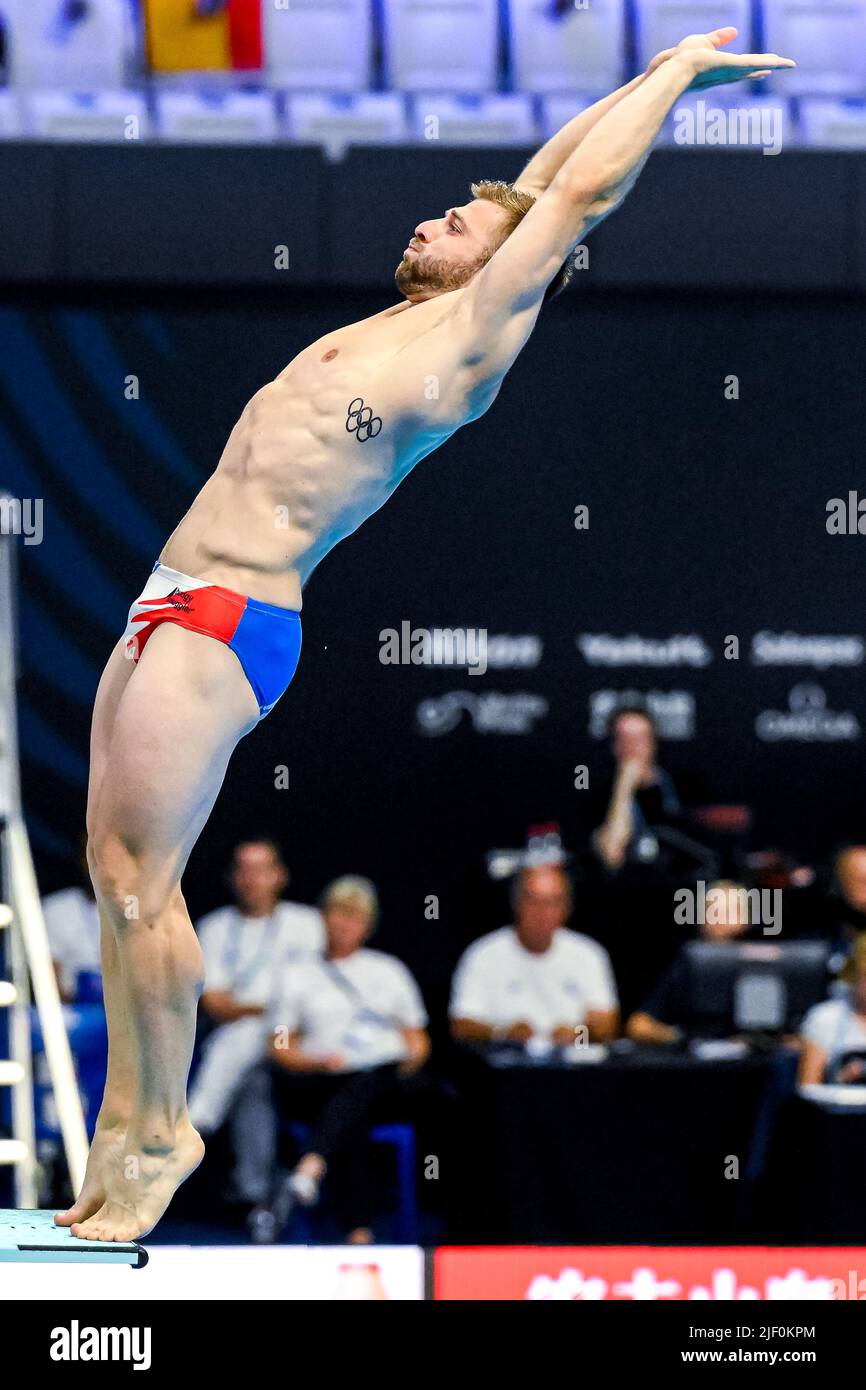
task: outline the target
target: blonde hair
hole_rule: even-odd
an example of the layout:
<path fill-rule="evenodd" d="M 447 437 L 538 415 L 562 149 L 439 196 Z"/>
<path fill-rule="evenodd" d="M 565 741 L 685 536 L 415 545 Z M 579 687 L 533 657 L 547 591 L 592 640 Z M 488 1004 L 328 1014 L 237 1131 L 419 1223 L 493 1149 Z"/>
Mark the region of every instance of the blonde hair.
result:
<path fill-rule="evenodd" d="M 839 979 L 851 984 L 861 975 L 866 974 L 866 933 L 860 933 L 853 943 L 850 955 L 839 973 Z"/>
<path fill-rule="evenodd" d="M 497 248 L 510 236 L 536 202 L 536 197 L 511 183 L 500 180 L 482 180 L 471 184 L 471 192 L 474 198 L 491 202 L 500 207 L 507 214 L 505 229 Z M 573 273 L 573 257 L 570 253 L 545 291 L 544 302 L 556 296 L 570 284 Z"/>
<path fill-rule="evenodd" d="M 378 918 L 379 904 L 376 888 L 370 880 L 360 876 L 344 875 L 331 882 L 322 893 L 320 900 L 320 908 L 324 912 L 333 907 L 338 906 L 362 913 L 369 917 L 372 927 Z"/>

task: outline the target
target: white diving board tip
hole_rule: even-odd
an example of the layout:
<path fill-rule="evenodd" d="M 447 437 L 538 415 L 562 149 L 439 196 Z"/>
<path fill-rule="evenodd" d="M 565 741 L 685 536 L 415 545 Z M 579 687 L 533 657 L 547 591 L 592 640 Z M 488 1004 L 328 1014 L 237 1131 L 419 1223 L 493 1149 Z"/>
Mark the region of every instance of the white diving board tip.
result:
<path fill-rule="evenodd" d="M 148 1259 L 146 1251 L 136 1243 L 89 1241 L 72 1236 L 70 1231 L 55 1224 L 53 1210 L 26 1210 L 0 1209 L 0 1263 L 108 1263 L 143 1268 Z"/>

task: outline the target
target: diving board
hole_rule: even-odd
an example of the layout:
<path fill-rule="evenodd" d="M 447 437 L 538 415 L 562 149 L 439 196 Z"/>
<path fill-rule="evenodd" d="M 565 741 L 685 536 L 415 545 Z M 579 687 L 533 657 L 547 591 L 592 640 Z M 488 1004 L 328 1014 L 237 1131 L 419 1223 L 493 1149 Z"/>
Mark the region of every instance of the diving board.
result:
<path fill-rule="evenodd" d="M 0 1263 L 77 1263 L 84 1264 L 107 1263 L 143 1268 L 149 1258 L 146 1252 L 138 1243 L 105 1242 L 85 1240 L 72 1236 L 68 1228 L 58 1227 L 53 1221 L 54 1212 L 49 1210 L 26 1210 L 0 1209 Z"/>

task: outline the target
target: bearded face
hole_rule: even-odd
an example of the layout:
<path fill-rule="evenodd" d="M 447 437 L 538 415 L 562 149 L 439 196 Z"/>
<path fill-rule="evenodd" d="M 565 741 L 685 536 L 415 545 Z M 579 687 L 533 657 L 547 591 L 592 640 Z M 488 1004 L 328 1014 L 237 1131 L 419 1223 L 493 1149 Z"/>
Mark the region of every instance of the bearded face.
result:
<path fill-rule="evenodd" d="M 395 271 L 395 279 L 398 290 L 406 297 L 430 297 L 461 288 L 466 285 L 489 260 L 492 252 L 486 251 L 469 259 L 447 258 L 436 255 L 435 251 L 417 250 L 409 248 Z"/>

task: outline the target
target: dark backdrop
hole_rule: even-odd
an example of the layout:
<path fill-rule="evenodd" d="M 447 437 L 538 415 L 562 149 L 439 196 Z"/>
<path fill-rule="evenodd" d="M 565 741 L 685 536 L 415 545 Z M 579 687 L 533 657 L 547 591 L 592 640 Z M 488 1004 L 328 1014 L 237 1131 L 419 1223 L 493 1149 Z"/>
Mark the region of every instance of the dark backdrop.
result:
<path fill-rule="evenodd" d="M 604 293 L 580 288 L 545 310 L 536 333 L 488 416 L 460 434 L 405 481 L 388 505 L 322 563 L 305 592 L 304 649 L 297 679 L 275 711 L 238 750 L 214 815 L 191 860 L 185 888 L 194 915 L 223 900 L 226 860 L 233 840 L 260 829 L 277 834 L 287 849 L 297 896 L 309 899 L 336 872 L 367 872 L 379 883 L 385 903 L 381 944 L 399 951 L 435 995 L 466 940 L 504 921 L 504 900 L 484 880 L 485 849 L 520 842 L 529 823 L 556 817 L 573 845 L 586 835 L 588 794 L 573 788 L 574 765 L 588 764 L 593 791 L 605 776 L 603 744 L 588 731 L 608 692 L 683 692 L 661 708 L 676 733 L 664 761 L 707 800 L 754 803 L 757 840 L 820 855 L 841 837 L 862 832 L 864 668 L 753 665 L 749 643 L 756 632 L 863 635 L 864 537 L 827 535 L 826 502 L 862 484 L 864 311 L 862 300 L 769 295 Z M 21 547 L 21 737 L 26 807 L 44 889 L 70 881 L 83 820 L 89 711 L 102 664 L 163 542 L 213 467 L 244 401 L 312 338 L 385 305 L 385 295 L 295 289 L 287 292 L 212 290 L 141 297 L 68 292 L 49 301 L 8 295 L 0 310 L 0 476 L 15 496 L 44 498 L 44 541 Z M 465 671 L 380 664 L 379 632 L 407 620 L 415 626 L 468 626 L 541 640 L 539 663 L 469 677 Z M 592 667 L 575 642 L 586 634 L 701 637 L 711 658 L 707 665 Z M 850 714 L 854 739 L 766 741 L 754 732 L 761 711 L 787 709 L 792 700 L 814 733 L 823 713 Z M 453 693 L 460 701 L 424 707 L 447 731 L 421 732 L 418 705 Z M 501 721 L 529 708 L 529 732 L 500 732 Z M 721 659 L 726 635 L 741 639 L 740 661 Z M 574 529 L 574 507 L 589 506 L 589 530 Z M 724 380 L 738 375 L 740 400 L 725 400 Z M 139 377 L 140 400 L 124 398 L 127 375 Z M 275 790 L 275 768 L 289 767 L 290 789 Z M 439 919 L 424 916 L 427 895 L 439 897 Z M 496 694 L 532 696 L 526 704 L 490 701 Z"/>

